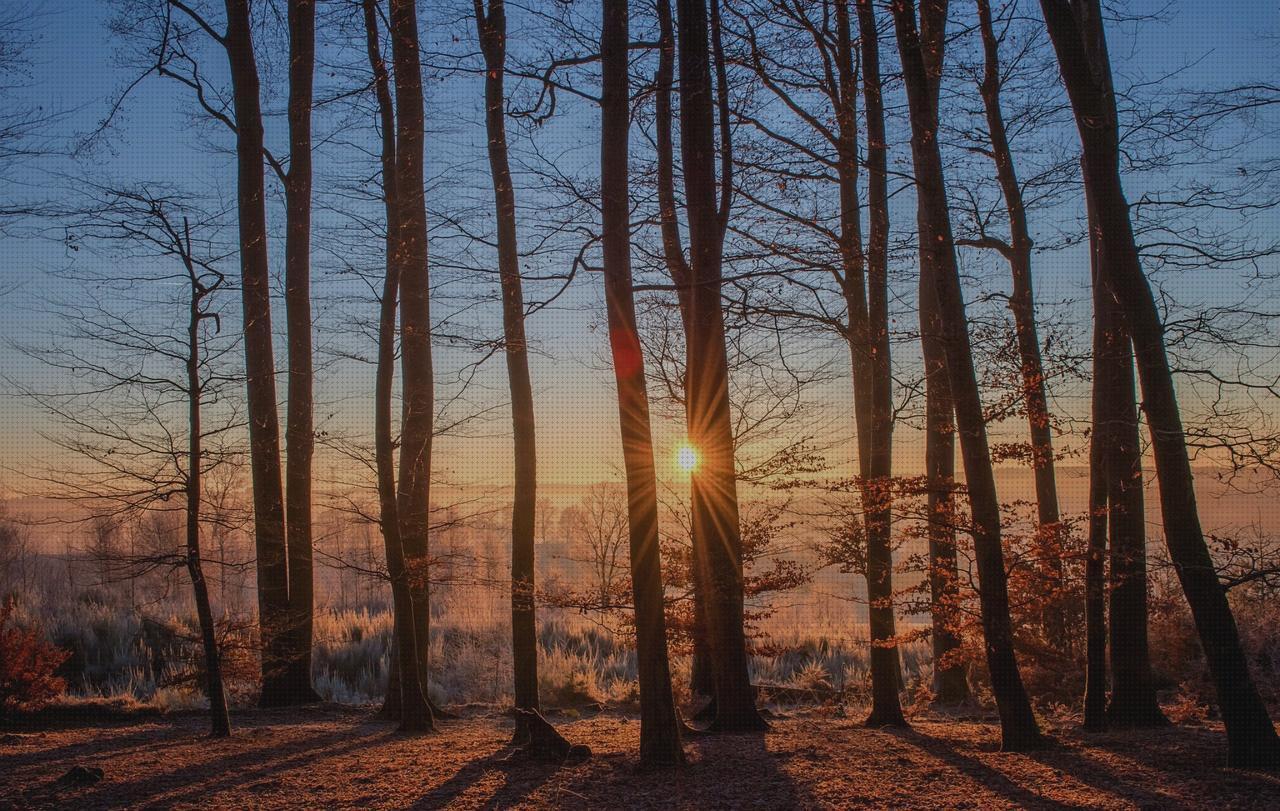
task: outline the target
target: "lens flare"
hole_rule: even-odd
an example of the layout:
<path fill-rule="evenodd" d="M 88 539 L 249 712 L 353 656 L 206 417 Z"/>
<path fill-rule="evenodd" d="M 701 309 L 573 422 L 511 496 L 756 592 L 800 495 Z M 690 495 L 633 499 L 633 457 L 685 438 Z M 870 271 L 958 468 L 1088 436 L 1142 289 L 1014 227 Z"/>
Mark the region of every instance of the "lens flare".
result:
<path fill-rule="evenodd" d="M 676 455 L 676 465 L 682 472 L 691 473 L 698 467 L 698 455 L 695 449 L 690 445 L 686 443 L 681 445 L 677 450 Z"/>

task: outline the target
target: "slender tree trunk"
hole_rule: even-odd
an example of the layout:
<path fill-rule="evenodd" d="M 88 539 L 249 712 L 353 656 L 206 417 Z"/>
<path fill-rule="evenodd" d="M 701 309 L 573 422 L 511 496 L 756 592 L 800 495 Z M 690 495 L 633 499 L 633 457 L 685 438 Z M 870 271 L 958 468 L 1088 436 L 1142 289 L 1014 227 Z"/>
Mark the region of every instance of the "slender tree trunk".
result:
<path fill-rule="evenodd" d="M 946 706 L 960 705 L 969 700 L 970 695 L 965 666 L 957 660 L 961 642 L 957 626 L 959 619 L 959 577 L 955 531 L 956 516 L 954 412 L 943 347 L 940 339 L 936 303 L 932 297 L 922 297 L 921 302 L 921 334 L 926 386 L 926 443 L 927 531 L 929 554 L 929 571 L 935 703 Z"/>
<path fill-rule="evenodd" d="M 605 0 L 600 46 L 602 74 L 601 127 L 601 200 L 605 286 L 610 343 L 617 386 L 622 445 L 628 496 L 628 521 L 640 688 L 642 767 L 653 768 L 682 764 L 685 758 L 680 739 L 680 722 L 674 706 L 667 649 L 663 583 L 658 538 L 657 487 L 642 350 L 637 330 L 631 279 L 628 166 L 630 100 L 628 70 L 628 5 L 626 0 Z"/>
<path fill-rule="evenodd" d="M 504 341 L 511 398 L 515 466 L 512 523 L 512 618 L 515 708 L 539 710 L 534 589 L 535 567 L 536 457 L 534 406 L 525 332 L 524 303 L 518 253 L 514 189 L 508 158 L 503 89 L 507 33 L 504 0 L 490 0 L 487 14 L 482 0 L 475 0 L 475 15 L 486 68 L 485 91 L 489 159 L 493 183 L 498 232 L 498 257 L 503 306 Z M 527 730 L 521 728 L 521 721 L 528 716 L 517 713 L 517 738 L 526 738 Z"/>
<path fill-rule="evenodd" d="M 402 440 L 397 498 L 410 616 L 401 618 L 398 648 L 402 685 L 401 729 L 405 731 L 434 730 L 434 718 L 427 696 L 426 650 L 429 643 L 429 578 L 428 543 L 434 391 L 431 348 L 426 216 L 424 190 L 424 109 L 415 0 L 390 0 L 390 33 L 396 82 L 396 194 L 397 202 L 395 259 L 400 265 L 403 385 Z"/>
<path fill-rule="evenodd" d="M 289 0 L 288 11 L 290 52 L 288 117 L 290 148 L 289 168 L 284 180 L 286 207 L 285 298 L 288 339 L 288 392 L 286 438 L 286 507 L 291 647 L 283 693 L 272 697 L 279 704 L 303 704 L 320 700 L 311 685 L 311 669 L 314 605 L 312 509 L 312 461 L 314 453 L 312 328 L 310 298 L 310 244 L 312 193 L 311 123 L 315 50 L 315 0 Z"/>
<path fill-rule="evenodd" d="M 1024 750 L 1042 745 L 1042 738 L 1019 672 L 1013 646 L 1006 574 L 1001 544 L 1000 507 L 996 491 L 984 417 L 971 348 L 947 204 L 943 166 L 937 139 L 937 111 L 947 9 L 946 0 L 924 0 L 918 32 L 914 0 L 895 0 L 892 4 L 910 110 L 913 157 L 916 175 L 921 263 L 920 300 L 936 297 L 939 329 L 942 339 L 970 501 L 972 530 L 980 580 L 982 617 L 992 688 L 1001 717 L 1003 747 L 1008 750 Z"/>
<path fill-rule="evenodd" d="M 688 335 L 691 328 L 691 272 L 682 247 L 674 179 L 674 150 L 672 101 L 676 48 L 670 0 L 658 0 L 657 11 L 659 22 L 659 61 L 655 79 L 655 111 L 657 192 L 660 210 L 660 220 L 665 262 L 676 289 L 684 335 Z M 699 714 L 699 718 L 714 719 L 714 676 L 706 616 L 705 542 L 696 536 L 697 522 L 692 522 L 691 530 L 694 618 L 691 676 L 691 692 L 711 699 Z M 686 426 L 689 422 L 687 382 L 685 394 Z"/>
<path fill-rule="evenodd" d="M 200 329 L 205 316 L 202 312 L 201 303 L 208 291 L 199 280 L 189 255 L 190 246 L 189 237 L 185 259 L 190 280 L 191 293 L 188 331 L 187 386 L 189 413 L 188 471 L 186 481 L 186 563 L 191 580 L 200 628 L 206 668 L 206 692 L 210 706 L 211 736 L 226 737 L 231 734 L 228 706 L 225 693 L 216 630 L 207 582 L 203 571 L 200 543 L 202 468 L 202 383 L 200 377 Z"/>
<path fill-rule="evenodd" d="M 1094 375 L 1092 395 L 1092 426 L 1089 456 L 1090 469 L 1088 535 L 1088 556 L 1086 560 L 1085 612 L 1087 660 L 1083 726 L 1086 731 L 1102 731 L 1106 729 L 1107 677 L 1106 565 L 1110 477 L 1107 450 L 1113 425 L 1108 416 L 1108 408 L 1115 403 L 1115 396 L 1106 390 L 1106 384 L 1115 378 L 1103 372 L 1116 328 L 1114 303 L 1106 301 L 1097 282 L 1100 245 L 1090 211 L 1091 273 L 1094 285 L 1094 312 L 1093 341 Z"/>
<path fill-rule="evenodd" d="M 1103 250 L 1100 277 L 1120 305 L 1132 342 L 1142 387 L 1143 405 L 1152 440 L 1167 545 L 1192 613 L 1215 684 L 1228 738 L 1228 763 L 1239 768 L 1280 769 L 1280 740 L 1252 679 L 1226 593 L 1219 580 L 1200 525 L 1192 474 L 1171 370 L 1165 350 L 1163 325 L 1137 250 L 1119 169 L 1119 128 L 1099 0 L 1042 0 L 1041 5 L 1080 132 L 1086 193 L 1096 217 Z"/>
<path fill-rule="evenodd" d="M 992 156 L 1010 224 L 1010 244 L 1002 247 L 1012 270 L 1012 292 L 1008 306 L 1013 315 L 1031 444 L 1033 470 L 1038 512 L 1038 551 L 1048 591 L 1052 596 L 1041 618 L 1048 642 L 1058 648 L 1065 648 L 1068 643 L 1065 607 L 1062 598 L 1064 572 L 1062 551 L 1058 542 L 1060 517 L 1051 418 L 1048 408 L 1044 369 L 1038 335 L 1031 270 L 1032 243 L 1021 186 L 1018 179 L 1001 106 L 1001 79 L 998 41 L 994 32 L 989 0 L 976 0 L 985 57 L 984 75 L 979 90 L 984 103 Z"/>
<path fill-rule="evenodd" d="M 716 718 L 712 726 L 719 731 L 760 730 L 767 726 L 756 707 L 749 676 L 744 623 L 743 567 L 728 382 L 728 366 L 721 298 L 722 220 L 716 197 L 713 95 L 709 54 L 706 0 L 680 0 L 677 4 L 678 44 L 681 84 L 681 143 L 691 255 L 690 327 L 685 346 L 690 436 L 702 459 L 693 475 L 694 537 L 703 541 L 706 551 L 706 607 L 716 689 Z"/>
<path fill-rule="evenodd" d="M 272 331 L 263 156 L 264 141 L 258 73 L 254 53 L 248 0 L 226 0 L 227 26 L 224 42 L 229 59 L 236 127 L 238 215 L 251 470 L 252 476 L 261 657 L 262 704 L 275 706 L 288 691 L 287 668 L 289 657 L 289 582 Z"/>
<path fill-rule="evenodd" d="M 893 602 L 890 500 L 885 440 L 876 434 L 889 428 L 883 414 L 883 375 L 888 359 L 877 357 L 877 351 L 886 348 L 879 340 L 881 325 L 871 323 L 868 300 L 867 255 L 862 245 L 861 206 L 858 196 L 859 166 L 857 112 L 858 69 L 854 57 L 852 28 L 848 3 L 836 3 L 836 55 L 837 79 L 833 92 L 838 130 L 837 148 L 841 214 L 839 238 L 843 269 L 842 282 L 848 321 L 846 339 L 851 353 L 860 486 L 866 543 L 868 611 L 871 649 L 872 706 L 867 726 L 906 726 L 898 694 L 901 683 Z M 873 39 L 869 54 L 878 62 L 878 47 Z M 884 180 L 883 175 L 872 179 L 873 184 Z"/>
<path fill-rule="evenodd" d="M 379 42 L 377 0 L 362 0 L 367 50 L 378 108 L 381 137 L 381 164 L 386 227 L 386 266 L 380 306 L 375 384 L 375 455 L 380 513 L 380 523 L 392 592 L 394 628 L 386 694 L 381 714 L 391 720 L 400 720 L 403 706 L 402 697 L 403 683 L 399 652 L 404 643 L 404 628 L 413 626 L 412 607 L 405 576 L 404 551 L 401 539 L 395 468 L 393 401 L 395 366 L 396 319 L 401 265 L 396 256 L 399 235 L 394 102 L 391 95 L 390 80 Z M 421 690 L 417 669 L 412 677 L 417 691 Z"/>

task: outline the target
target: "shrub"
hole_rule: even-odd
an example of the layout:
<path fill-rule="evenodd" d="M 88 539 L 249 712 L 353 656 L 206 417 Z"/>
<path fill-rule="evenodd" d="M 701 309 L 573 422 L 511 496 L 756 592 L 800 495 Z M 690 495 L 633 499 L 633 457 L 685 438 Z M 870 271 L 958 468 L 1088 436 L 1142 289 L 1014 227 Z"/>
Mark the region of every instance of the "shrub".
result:
<path fill-rule="evenodd" d="M 55 671 L 67 657 L 66 653 L 46 641 L 38 631 L 10 624 L 15 605 L 14 600 L 7 600 L 0 608 L 0 717 L 7 717 L 18 711 L 39 709 L 64 692 L 65 682 L 55 675 Z"/>

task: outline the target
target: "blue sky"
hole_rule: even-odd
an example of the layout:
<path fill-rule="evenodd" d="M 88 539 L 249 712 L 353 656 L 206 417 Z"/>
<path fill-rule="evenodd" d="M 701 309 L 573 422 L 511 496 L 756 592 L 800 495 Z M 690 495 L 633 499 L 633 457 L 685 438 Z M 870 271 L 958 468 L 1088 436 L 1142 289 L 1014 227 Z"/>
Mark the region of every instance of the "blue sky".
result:
<path fill-rule="evenodd" d="M 541 351 L 534 364 L 544 481 L 569 483 L 609 475 L 618 453 L 610 376 L 603 366 L 599 276 L 587 273 L 554 308 L 533 318 L 529 332 Z M 77 159 L 50 157 L 24 169 L 18 176 L 28 191 L 62 197 L 82 174 L 104 179 L 174 183 L 225 199 L 234 181 L 229 135 L 213 126 L 194 124 L 189 95 L 174 83 L 151 77 L 135 89 L 108 139 Z M 1279 27 L 1276 2 L 1182 2 L 1168 5 L 1169 20 L 1159 24 L 1114 26 L 1108 33 L 1117 70 L 1129 79 L 1153 78 L 1190 64 L 1178 84 L 1221 86 L 1257 78 L 1273 60 Z M 31 57 L 30 84 L 16 91 L 17 101 L 60 112 L 54 145 L 63 147 L 101 121 L 111 101 L 135 75 L 106 27 L 116 5 L 94 0 L 50 0 L 37 14 L 38 43 Z M 69 263 L 104 260 L 69 254 L 36 223 L 0 239 L 0 289 L 18 281 L 19 290 L 6 294 L 0 339 L 27 342 L 50 331 L 43 300 L 95 294 L 66 288 L 49 273 Z M 466 78 L 431 84 L 429 168 L 446 179 L 437 194 L 483 206 L 488 182 L 475 80 Z M 322 418 L 336 429 L 364 430 L 371 382 L 367 367 L 338 362 L 321 381 Z M 488 473 L 494 454 L 504 452 L 506 421 L 500 414 L 468 439 L 445 445 L 442 462 L 463 471 L 464 478 L 502 483 L 505 472 Z M 565 102 L 565 115 L 535 134 L 542 149 L 563 152 L 568 165 L 587 166 L 597 153 L 593 112 Z M 48 451 L 36 437 L 45 420 L 26 403 L 9 397 L 0 402 L 4 436 L 0 465 L 18 467 Z M 1038 297 L 1046 303 L 1085 298 L 1088 266 L 1079 251 L 1067 251 L 1038 260 Z M 1201 277 L 1174 282 L 1181 295 L 1231 302 L 1241 289 L 1219 278 Z M 344 315 L 361 306 L 327 302 L 316 305 L 321 343 L 346 341 L 338 330 Z M 14 352 L 0 354 L 0 375 L 24 381 L 47 381 L 48 374 Z M 333 257 L 317 256 L 317 293 L 360 294 L 361 285 L 326 274 Z M 502 366 L 497 360 L 481 372 L 476 398 L 502 405 Z M 318 153 L 316 170 L 320 184 L 350 168 L 337 144 Z M 422 22 L 431 37 L 470 36 L 466 26 L 435 24 L 446 15 L 423 3 Z M 533 190 L 517 188 L 526 243 L 539 218 Z M 468 310 L 464 320 L 474 328 L 498 323 L 495 302 Z M 680 439 L 678 424 L 659 425 L 659 454 L 673 452 Z M 439 350 L 445 370 L 468 363 L 469 354 L 443 347 Z M 848 382 L 834 381 L 817 396 L 839 402 Z M 277 101 L 285 90 L 278 74 L 263 77 Z M 282 249 L 278 216 L 273 217 L 273 255 Z M 338 61 L 344 56 L 332 48 L 320 51 L 322 61 Z M 1164 3 L 1130 3 L 1130 10 L 1166 8 Z M 222 65 L 213 53 L 207 69 L 216 80 Z M 282 130 L 273 122 L 268 137 L 279 146 Z M 512 36 L 523 29 L 519 14 L 513 10 Z M 532 286 L 531 295 L 545 295 L 554 285 Z M 563 256 L 541 270 L 563 270 Z M 907 145 L 895 142 L 890 147 L 903 158 Z M 224 302 L 233 313 L 239 303 L 233 295 Z M 333 128 L 317 118 L 318 134 Z M 1274 155 L 1272 139 L 1258 148 Z M 912 216 L 905 210 L 894 217 L 903 223 Z M 320 87 L 342 79 L 321 77 Z"/>

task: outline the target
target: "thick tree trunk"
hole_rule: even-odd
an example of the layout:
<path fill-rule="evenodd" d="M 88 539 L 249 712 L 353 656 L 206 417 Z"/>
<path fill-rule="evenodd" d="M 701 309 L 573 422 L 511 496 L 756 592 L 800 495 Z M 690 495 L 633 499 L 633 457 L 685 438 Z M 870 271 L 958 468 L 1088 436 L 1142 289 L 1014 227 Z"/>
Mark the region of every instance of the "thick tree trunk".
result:
<path fill-rule="evenodd" d="M 312 461 L 314 453 L 312 325 L 310 299 L 310 269 L 312 186 L 311 125 L 315 52 L 315 0 L 289 0 L 288 11 L 290 54 L 288 115 L 290 150 L 289 167 L 284 181 L 286 209 L 285 298 L 288 339 L 288 363 L 286 445 L 286 506 L 291 648 L 282 693 L 273 698 L 280 704 L 303 704 L 320 700 L 311 684 L 311 671 L 314 599 L 312 513 Z"/>
<path fill-rule="evenodd" d="M 887 342 L 880 339 L 881 333 L 887 334 L 887 324 L 872 323 L 868 299 L 881 294 L 873 290 L 868 296 L 868 256 L 862 245 L 861 206 L 858 197 L 859 164 L 857 114 L 857 73 L 848 3 L 836 3 L 836 44 L 837 80 L 834 94 L 838 129 L 840 204 L 840 244 L 848 325 L 847 339 L 851 355 L 858 450 L 860 491 L 866 542 L 868 611 L 871 648 L 872 708 L 866 724 L 874 727 L 906 725 L 898 695 L 901 684 L 893 600 L 888 438 L 880 435 L 890 429 L 886 415 L 886 396 L 891 397 L 884 375 L 888 369 Z M 878 71 L 878 44 L 873 26 L 870 43 L 863 41 L 862 56 L 874 60 L 869 69 Z M 879 76 L 873 79 L 875 102 L 879 102 Z M 872 185 L 887 182 L 883 173 L 870 179 Z M 877 159 L 886 160 L 882 146 Z M 876 314 L 887 318 L 887 307 Z M 873 140 L 868 123 L 868 143 Z M 877 228 L 873 212 L 872 229 Z"/>
<path fill-rule="evenodd" d="M 289 586 L 283 487 L 281 478 L 280 445 L 271 321 L 270 281 L 264 185 L 263 130 L 258 73 L 254 53 L 248 0 L 226 0 L 227 28 L 224 41 L 229 60 L 236 126 L 237 184 L 242 301 L 255 540 L 261 656 L 262 703 L 269 706 L 281 703 L 280 698 L 288 693 L 287 667 L 290 647 Z"/>
<path fill-rule="evenodd" d="M 1078 125 L 1082 145 L 1085 188 L 1102 241 L 1101 279 L 1120 305 L 1133 345 L 1154 453 L 1167 545 L 1192 613 L 1215 684 L 1228 739 L 1230 765 L 1243 768 L 1280 769 L 1280 740 L 1252 679 L 1226 593 L 1219 580 L 1200 525 L 1192 474 L 1171 370 L 1165 350 L 1163 324 L 1139 259 L 1119 169 L 1119 128 L 1099 0 L 1042 0 L 1041 4 Z"/>
<path fill-rule="evenodd" d="M 628 70 L 628 5 L 626 0 L 604 0 L 601 40 L 602 97 L 601 102 L 601 185 L 602 237 L 607 313 L 614 372 L 618 390 L 619 417 L 628 496 L 628 521 L 641 705 L 641 766 L 647 769 L 682 764 L 685 758 L 680 739 L 680 721 L 674 706 L 667 649 L 663 583 L 658 538 L 657 487 L 642 350 L 637 331 L 631 278 L 628 166 L 630 104 Z"/>
<path fill-rule="evenodd" d="M 705 546 L 706 608 L 715 679 L 716 718 L 711 727 L 719 731 L 761 730 L 767 726 L 757 710 L 749 676 L 744 623 L 743 569 L 728 381 L 728 366 L 721 298 L 722 220 L 716 197 L 713 97 L 710 64 L 706 0 L 679 0 L 677 10 L 681 105 L 681 146 L 691 253 L 690 331 L 685 342 L 690 438 L 702 458 L 693 476 L 694 537 Z"/>
<path fill-rule="evenodd" d="M 1085 608 L 1087 660 L 1083 726 L 1086 731 L 1102 731 L 1106 729 L 1107 680 L 1106 565 L 1108 521 L 1109 478 L 1107 449 L 1112 425 L 1108 420 L 1108 408 L 1116 400 L 1104 386 L 1113 376 L 1102 374 L 1104 361 L 1110 348 L 1115 325 L 1114 304 L 1103 300 L 1097 280 L 1100 245 L 1090 213 L 1091 270 L 1094 281 L 1094 314 L 1093 339 L 1094 377 L 1092 395 L 1092 426 L 1089 454 L 1090 472 L 1088 530 L 1088 556 L 1086 560 Z"/>
<path fill-rule="evenodd" d="M 535 601 L 535 561 L 536 455 L 534 406 L 524 322 L 524 303 L 517 245 L 515 198 L 507 148 L 503 85 L 507 36 L 504 0 L 490 0 L 487 14 L 482 0 L 475 0 L 475 14 L 486 67 L 486 122 L 489 158 L 495 197 L 499 269 L 503 306 L 504 341 L 511 398 L 515 466 L 512 523 L 511 589 L 515 708 L 535 712 L 539 709 Z M 517 739 L 526 737 L 523 720 L 532 716 L 517 713 Z"/>
<path fill-rule="evenodd" d="M 431 347 L 426 214 L 424 192 L 424 109 L 415 0 L 391 0 L 390 33 L 396 82 L 396 192 L 397 202 L 395 260 L 400 263 L 402 370 L 402 437 L 397 495 L 401 542 L 404 553 L 404 578 L 411 613 L 400 618 L 398 650 L 402 684 L 401 730 L 413 732 L 434 729 L 434 718 L 427 697 L 426 649 L 429 643 L 429 578 L 428 543 L 434 391 Z"/>
<path fill-rule="evenodd" d="M 1145 517 L 1140 440 L 1131 342 L 1113 293 L 1102 283 L 1095 294 L 1095 318 L 1102 331 L 1100 348 L 1095 345 L 1095 387 L 1099 389 L 1100 414 L 1095 415 L 1094 428 L 1101 435 L 1107 486 L 1110 562 L 1110 655 L 1112 690 L 1107 712 L 1108 726 L 1123 728 L 1160 726 L 1166 722 L 1158 704 L 1151 668 L 1147 632 L 1147 593 Z"/>
<path fill-rule="evenodd" d="M 655 111 L 657 192 L 665 263 L 676 288 L 684 334 L 688 336 L 691 326 L 691 272 L 682 247 L 674 180 L 674 150 L 672 96 L 676 48 L 670 0 L 658 0 L 657 11 L 659 22 L 659 62 L 655 77 Z M 692 522 L 691 535 L 694 617 L 692 637 L 691 693 L 710 699 L 699 715 L 699 720 L 714 718 L 714 676 L 706 616 L 705 543 L 696 536 L 696 522 Z M 686 427 L 688 423 L 688 393 L 685 387 Z"/>
<path fill-rule="evenodd" d="M 936 297 L 939 330 L 943 345 L 969 495 L 973 537 L 980 582 L 982 616 L 989 672 L 1001 719 L 1003 747 L 1008 750 L 1024 750 L 1042 745 L 1042 738 L 1019 672 L 1013 646 L 1006 574 L 1001 544 L 1000 507 L 996 491 L 983 411 L 970 344 L 947 202 L 943 166 L 937 139 L 938 86 L 940 81 L 947 9 L 946 0 L 924 0 L 919 32 L 913 0 L 897 0 L 892 4 L 911 117 L 913 160 L 916 174 L 921 265 L 920 298 Z"/>
<path fill-rule="evenodd" d="M 1041 618 L 1048 642 L 1061 650 L 1068 644 L 1065 607 L 1062 600 L 1064 565 L 1058 539 L 1060 518 L 1050 413 L 1048 409 L 1045 376 L 1038 335 L 1031 270 L 1032 246 L 1025 205 L 1010 146 L 1001 105 L 1001 78 L 998 45 L 988 0 L 976 0 L 985 57 L 985 67 L 980 89 L 987 121 L 991 152 L 1010 225 L 1010 241 L 1004 252 L 1012 270 L 1012 291 L 1008 306 L 1014 319 L 1030 438 L 1039 527 L 1038 551 L 1048 590 L 1052 597 Z"/>
<path fill-rule="evenodd" d="M 207 292 L 200 282 L 188 254 L 186 258 L 191 287 L 190 314 L 188 329 L 187 386 L 189 412 L 188 465 L 186 484 L 186 562 L 192 584 L 206 666 L 206 692 L 210 707 L 211 736 L 227 738 L 231 733 L 227 701 L 224 686 L 216 631 L 207 582 L 203 571 L 200 543 L 202 468 L 202 383 L 200 377 L 200 332 L 202 319 L 201 302 Z"/>

